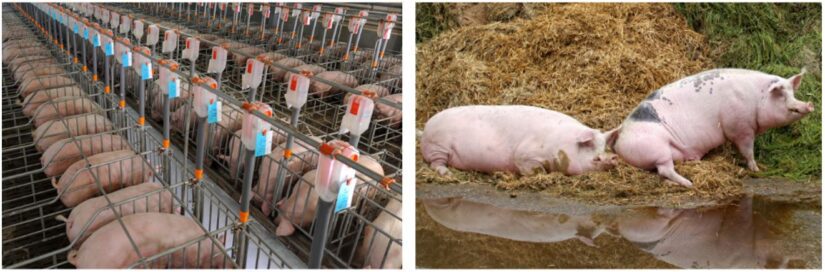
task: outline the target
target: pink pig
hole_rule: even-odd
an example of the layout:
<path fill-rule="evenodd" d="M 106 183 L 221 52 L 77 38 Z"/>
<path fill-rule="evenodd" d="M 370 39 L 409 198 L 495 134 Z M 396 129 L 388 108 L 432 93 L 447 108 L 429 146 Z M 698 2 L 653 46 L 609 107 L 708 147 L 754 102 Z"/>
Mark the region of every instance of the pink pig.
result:
<path fill-rule="evenodd" d="M 431 167 L 443 175 L 449 174 L 448 165 L 458 169 L 485 172 L 507 171 L 528 175 L 543 171 L 549 172 L 553 171 L 562 172 L 567 175 L 576 175 L 595 170 L 605 170 L 615 167 L 616 156 L 604 152 L 606 136 L 598 130 L 587 127 L 571 117 L 554 111 L 528 106 L 462 106 L 445 110 L 432 117 L 425 126 L 421 140 L 421 149 L 424 160 L 430 163 Z"/>
<path fill-rule="evenodd" d="M 627 163 L 642 169 L 655 169 L 668 180 L 689 187 L 693 186 L 691 182 L 674 170 L 674 161 L 699 160 L 709 151 L 729 141 L 733 142 L 748 162 L 748 167 L 755 172 L 759 170 L 755 160 L 753 146 L 755 137 L 770 128 L 780 127 L 800 119 L 815 109 L 811 102 L 800 102 L 793 95 L 800 85 L 804 71 L 788 79 L 756 71 L 737 69 L 715 69 L 684 78 L 668 85 L 652 93 L 627 117 L 621 126 L 609 133 L 608 145 Z"/>

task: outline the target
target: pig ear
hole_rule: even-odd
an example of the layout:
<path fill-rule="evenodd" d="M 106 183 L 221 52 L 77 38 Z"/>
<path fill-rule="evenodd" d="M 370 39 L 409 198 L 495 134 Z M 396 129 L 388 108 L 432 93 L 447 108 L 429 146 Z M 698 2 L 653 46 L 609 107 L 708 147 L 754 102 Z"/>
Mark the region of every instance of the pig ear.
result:
<path fill-rule="evenodd" d="M 580 145 L 584 145 L 584 146 L 592 144 L 595 138 L 595 133 L 591 130 L 587 130 L 582 132 L 577 136 L 577 143 Z"/>
<path fill-rule="evenodd" d="M 801 72 L 799 74 L 795 75 L 788 79 L 791 83 L 794 91 L 798 90 L 798 89 L 800 86 L 802 81 L 802 77 L 807 71 L 806 67 L 805 69 L 804 67 Z"/>
<path fill-rule="evenodd" d="M 784 95 L 783 89 L 784 91 L 784 89 L 782 85 L 778 83 L 774 83 L 776 84 L 772 84 L 769 88 L 769 93 L 773 96 L 778 98 Z"/>
<path fill-rule="evenodd" d="M 621 128 L 621 124 L 620 126 L 616 128 L 605 133 L 606 142 L 606 146 L 610 147 L 612 151 L 613 147 L 613 146 L 619 135 Z"/>

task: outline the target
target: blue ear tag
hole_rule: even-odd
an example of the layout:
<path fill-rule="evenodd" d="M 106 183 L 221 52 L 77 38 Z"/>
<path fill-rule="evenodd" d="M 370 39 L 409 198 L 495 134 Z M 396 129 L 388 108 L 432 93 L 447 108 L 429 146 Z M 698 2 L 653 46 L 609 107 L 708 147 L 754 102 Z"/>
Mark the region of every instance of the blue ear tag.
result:
<path fill-rule="evenodd" d="M 73 29 L 76 34 L 79 33 L 79 27 L 76 23 L 74 24 L 73 25 Z"/>
<path fill-rule="evenodd" d="M 88 40 L 89 39 L 89 35 L 88 28 L 84 28 L 84 30 L 83 35 L 84 39 Z"/>
<path fill-rule="evenodd" d="M 111 43 L 107 43 L 105 47 L 105 55 L 108 56 L 113 56 L 114 52 L 114 47 L 113 42 L 109 42 Z"/>
<path fill-rule="evenodd" d="M 221 101 L 215 101 L 215 102 L 208 104 L 208 123 L 211 124 L 216 123 L 220 121 L 220 117 Z"/>
<path fill-rule="evenodd" d="M 352 185 L 348 185 L 346 181 L 340 185 L 335 207 L 334 212 L 337 213 L 350 207 L 351 205 L 351 201 L 353 194 L 353 190 L 357 180 L 351 180 Z"/>

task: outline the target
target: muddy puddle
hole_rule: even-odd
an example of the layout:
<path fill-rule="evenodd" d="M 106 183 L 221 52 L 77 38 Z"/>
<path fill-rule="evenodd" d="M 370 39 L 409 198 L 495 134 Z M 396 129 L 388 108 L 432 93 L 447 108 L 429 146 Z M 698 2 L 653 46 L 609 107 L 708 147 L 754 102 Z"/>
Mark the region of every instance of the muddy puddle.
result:
<path fill-rule="evenodd" d="M 596 206 L 551 197 L 537 193 L 521 193 L 501 192 L 489 187 L 468 184 L 460 185 L 419 185 L 416 215 L 416 266 L 423 268 L 777 268 L 821 268 L 821 199 L 818 187 L 796 188 L 791 184 L 754 180 L 746 183 L 747 194 L 721 202 L 691 202 L 678 207 L 644 206 Z"/>

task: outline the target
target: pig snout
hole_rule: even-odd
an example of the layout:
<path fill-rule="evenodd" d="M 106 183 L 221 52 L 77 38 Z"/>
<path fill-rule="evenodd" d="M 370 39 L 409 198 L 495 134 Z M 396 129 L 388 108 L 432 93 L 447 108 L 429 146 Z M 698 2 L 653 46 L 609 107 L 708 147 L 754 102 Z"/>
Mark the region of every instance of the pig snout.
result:
<path fill-rule="evenodd" d="M 598 168 L 596 169 L 605 170 L 609 170 L 614 168 L 618 165 L 619 159 L 618 161 L 618 156 L 615 154 L 611 154 L 605 153 L 603 154 L 597 155 L 594 159 L 594 165 Z"/>
<path fill-rule="evenodd" d="M 812 102 L 801 102 L 789 109 L 792 112 L 803 115 L 803 116 L 814 111 L 814 106 Z"/>

